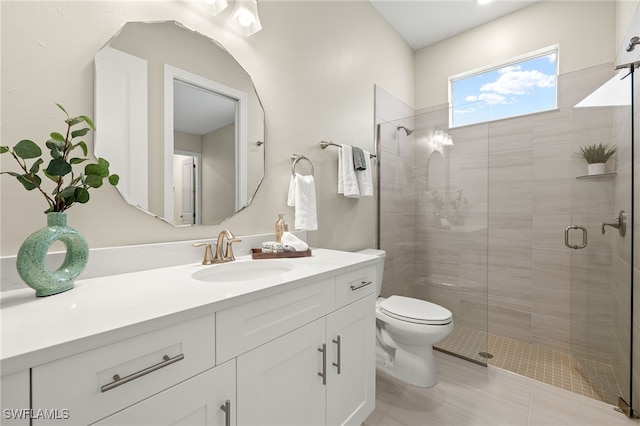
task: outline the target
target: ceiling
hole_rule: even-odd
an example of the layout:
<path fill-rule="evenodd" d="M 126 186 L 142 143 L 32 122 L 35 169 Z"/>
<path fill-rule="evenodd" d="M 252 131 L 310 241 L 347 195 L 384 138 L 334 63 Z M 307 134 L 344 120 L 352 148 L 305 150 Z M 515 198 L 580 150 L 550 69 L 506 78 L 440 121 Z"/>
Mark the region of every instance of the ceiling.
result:
<path fill-rule="evenodd" d="M 372 4 L 409 44 L 415 50 L 422 48 L 491 21 L 537 2 L 538 0 L 495 0 L 488 4 L 480 5 L 474 0 L 369 0 Z"/>

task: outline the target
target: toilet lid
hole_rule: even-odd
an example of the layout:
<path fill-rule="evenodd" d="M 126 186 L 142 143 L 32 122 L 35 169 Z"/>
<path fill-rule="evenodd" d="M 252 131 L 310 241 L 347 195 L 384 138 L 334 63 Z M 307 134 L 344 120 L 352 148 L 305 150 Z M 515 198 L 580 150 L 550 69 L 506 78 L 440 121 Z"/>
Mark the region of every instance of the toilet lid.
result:
<path fill-rule="evenodd" d="M 381 311 L 394 318 L 404 321 L 421 324 L 434 325 L 444 325 L 449 324 L 452 320 L 452 314 L 448 309 L 433 303 L 418 299 L 394 295 L 382 301 L 380 304 Z"/>

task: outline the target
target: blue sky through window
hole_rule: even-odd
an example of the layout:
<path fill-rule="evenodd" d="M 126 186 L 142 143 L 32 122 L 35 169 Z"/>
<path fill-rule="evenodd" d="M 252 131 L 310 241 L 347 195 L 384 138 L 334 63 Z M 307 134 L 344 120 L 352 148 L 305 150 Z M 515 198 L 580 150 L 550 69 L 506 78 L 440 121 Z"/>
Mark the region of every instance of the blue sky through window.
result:
<path fill-rule="evenodd" d="M 451 92 L 452 102 L 451 127 L 455 127 L 548 110 L 556 108 L 557 50 L 489 70 L 457 78 L 451 79 Z"/>

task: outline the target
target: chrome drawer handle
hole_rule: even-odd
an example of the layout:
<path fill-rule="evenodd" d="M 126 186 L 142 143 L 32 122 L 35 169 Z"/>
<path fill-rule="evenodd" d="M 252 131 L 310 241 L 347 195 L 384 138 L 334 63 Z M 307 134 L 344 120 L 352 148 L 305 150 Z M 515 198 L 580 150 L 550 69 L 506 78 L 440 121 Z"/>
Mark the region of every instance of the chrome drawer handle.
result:
<path fill-rule="evenodd" d="M 337 338 L 331 341 L 337 345 L 337 362 L 332 363 L 332 365 L 336 367 L 338 376 L 340 373 L 341 375 L 341 336 L 337 334 Z"/>
<path fill-rule="evenodd" d="M 225 414 L 225 426 L 231 426 L 231 404 L 230 400 L 226 400 L 224 405 L 221 405 L 220 408 Z"/>
<path fill-rule="evenodd" d="M 169 365 L 184 359 L 184 355 L 181 354 L 171 358 L 167 355 L 163 355 L 163 361 L 159 363 L 122 378 L 116 373 L 113 377 L 113 382 L 106 384 L 101 387 L 101 392 L 105 392 L 127 383 L 155 371 L 165 367 Z"/>
<path fill-rule="evenodd" d="M 322 344 L 322 348 L 318 348 L 318 351 L 322 353 L 322 372 L 318 372 L 318 376 L 322 377 L 322 381 L 323 385 L 326 385 L 327 376 L 326 372 L 327 354 L 326 348 L 326 344 Z"/>
<path fill-rule="evenodd" d="M 361 281 L 361 283 L 357 285 L 351 285 L 350 287 L 352 291 L 354 291 L 371 284 L 374 282 L 370 281 Z"/>

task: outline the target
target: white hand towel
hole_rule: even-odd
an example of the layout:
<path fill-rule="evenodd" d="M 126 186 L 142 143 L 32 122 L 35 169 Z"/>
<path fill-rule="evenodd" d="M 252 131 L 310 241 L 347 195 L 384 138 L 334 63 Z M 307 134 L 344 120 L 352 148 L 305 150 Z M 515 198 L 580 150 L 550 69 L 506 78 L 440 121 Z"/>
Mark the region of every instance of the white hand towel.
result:
<path fill-rule="evenodd" d="M 284 232 L 281 241 L 286 251 L 306 251 L 309 247 L 305 242 L 289 232 Z"/>
<path fill-rule="evenodd" d="M 290 185 L 287 204 L 290 206 L 295 206 L 295 229 L 309 231 L 317 230 L 317 212 L 316 201 L 315 182 L 312 175 L 304 176 L 296 173 L 294 178 L 293 176 L 290 182 Z"/>
<path fill-rule="evenodd" d="M 371 160 L 370 153 L 363 150 L 364 158 L 366 169 L 364 170 L 358 170 L 355 172 L 357 177 L 358 187 L 359 187 L 360 197 L 369 197 L 373 196 L 373 183 L 371 169 Z"/>
<path fill-rule="evenodd" d="M 339 156 L 338 173 L 338 193 L 350 198 L 360 198 L 360 193 L 356 172 L 353 165 L 352 147 L 349 145 L 341 145 Z"/>

